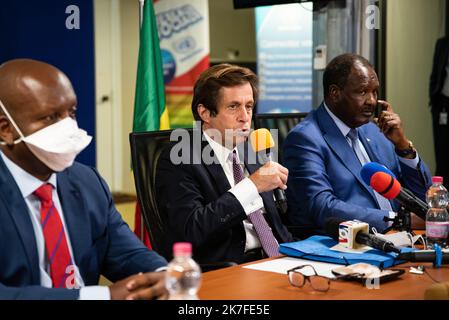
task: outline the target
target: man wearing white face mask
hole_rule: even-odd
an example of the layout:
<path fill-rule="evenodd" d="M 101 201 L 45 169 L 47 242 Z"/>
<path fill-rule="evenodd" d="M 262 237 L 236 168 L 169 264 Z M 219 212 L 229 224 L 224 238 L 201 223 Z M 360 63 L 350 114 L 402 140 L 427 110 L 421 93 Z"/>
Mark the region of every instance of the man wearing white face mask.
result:
<path fill-rule="evenodd" d="M 10 61 L 0 66 L 0 283 L 0 299 L 126 299 L 163 298 L 167 296 L 164 286 L 164 272 L 151 272 L 163 270 L 167 262 L 162 257 L 143 246 L 123 221 L 115 208 L 107 185 L 95 170 L 75 162 L 75 158 L 92 140 L 84 130 L 78 128 L 75 118 L 76 97 L 70 82 L 64 74 L 54 67 L 42 62 L 21 59 Z M 100 273 L 116 283 L 108 287 L 97 286 Z"/>

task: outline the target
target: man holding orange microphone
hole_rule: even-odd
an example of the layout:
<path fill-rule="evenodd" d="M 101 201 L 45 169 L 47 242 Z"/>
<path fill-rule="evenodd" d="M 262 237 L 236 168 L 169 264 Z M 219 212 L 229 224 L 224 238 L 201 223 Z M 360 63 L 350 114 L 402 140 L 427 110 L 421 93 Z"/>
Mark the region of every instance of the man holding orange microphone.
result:
<path fill-rule="evenodd" d="M 220 261 L 231 261 L 240 263 L 278 255 L 279 243 L 291 241 L 292 237 L 283 224 L 277 211 L 272 190 L 277 189 L 286 189 L 288 169 L 273 161 L 269 161 L 264 164 L 257 163 L 257 157 L 252 149 L 247 147 L 246 141 L 250 133 L 252 113 L 257 99 L 257 76 L 249 69 L 227 64 L 221 64 L 212 67 L 202 73 L 195 85 L 192 106 L 192 112 L 199 125 L 192 135 L 193 145 L 183 148 L 181 152 L 189 153 L 188 160 L 180 163 L 174 159 L 174 147 L 168 149 L 163 152 L 157 168 L 156 183 L 158 206 L 162 215 L 166 217 L 168 226 L 165 256 L 169 257 L 171 244 L 178 241 L 187 241 L 193 244 L 194 258 L 201 263 L 210 263 Z M 195 134 L 202 138 L 195 139 Z"/>

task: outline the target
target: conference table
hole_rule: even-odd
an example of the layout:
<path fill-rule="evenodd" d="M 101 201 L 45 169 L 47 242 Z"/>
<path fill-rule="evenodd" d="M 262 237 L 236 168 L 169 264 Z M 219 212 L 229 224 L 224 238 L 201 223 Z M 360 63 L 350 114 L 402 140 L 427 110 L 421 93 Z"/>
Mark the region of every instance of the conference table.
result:
<path fill-rule="evenodd" d="M 449 265 L 444 265 L 440 268 L 434 268 L 431 263 L 405 263 L 392 267 L 398 269 L 404 269 L 405 273 L 397 279 L 382 284 L 376 289 L 370 289 L 358 282 L 352 281 L 332 281 L 328 292 L 315 292 L 308 284 L 301 288 L 293 287 L 289 282 L 286 274 L 255 270 L 244 268 L 244 266 L 280 258 L 276 257 L 208 272 L 204 273 L 199 296 L 201 300 L 319 300 L 418 300 L 424 299 L 424 293 L 427 288 L 436 282 L 449 281 Z M 425 266 L 425 272 L 421 275 L 410 273 L 410 267 L 419 265 Z"/>

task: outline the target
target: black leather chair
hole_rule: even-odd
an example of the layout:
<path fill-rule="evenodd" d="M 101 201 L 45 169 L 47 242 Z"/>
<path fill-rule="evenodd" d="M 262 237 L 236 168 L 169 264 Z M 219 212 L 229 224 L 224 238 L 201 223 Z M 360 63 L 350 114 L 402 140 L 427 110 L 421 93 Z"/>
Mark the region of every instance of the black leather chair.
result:
<path fill-rule="evenodd" d="M 154 189 L 157 163 L 162 150 L 170 144 L 170 138 L 171 130 L 166 130 L 162 131 L 140 132 L 130 134 L 130 141 L 132 164 L 137 195 L 141 210 L 144 223 L 148 231 L 152 248 L 156 251 L 162 254 L 164 247 L 162 242 L 166 231 L 166 221 L 160 214 L 158 210 Z"/>
<path fill-rule="evenodd" d="M 162 131 L 158 131 L 130 133 L 130 142 L 133 172 L 138 200 L 140 205 L 144 223 L 148 231 L 153 250 L 164 256 L 168 260 L 172 259 L 171 252 L 167 252 L 167 247 L 164 242 L 167 231 L 167 221 L 165 216 L 159 212 L 156 199 L 155 180 L 158 161 L 162 151 L 171 144 L 170 137 L 172 130 L 166 130 Z M 229 266 L 236 265 L 236 263 L 230 262 L 219 262 L 212 264 L 201 264 L 201 267 L 204 272 Z"/>
<path fill-rule="evenodd" d="M 283 163 L 282 152 L 282 146 L 285 139 L 290 131 L 309 114 L 307 113 L 260 113 L 254 115 L 254 125 L 255 129 L 263 128 L 270 129 L 278 129 L 278 145 L 276 146 L 278 157 L 278 162 L 282 164 Z"/>

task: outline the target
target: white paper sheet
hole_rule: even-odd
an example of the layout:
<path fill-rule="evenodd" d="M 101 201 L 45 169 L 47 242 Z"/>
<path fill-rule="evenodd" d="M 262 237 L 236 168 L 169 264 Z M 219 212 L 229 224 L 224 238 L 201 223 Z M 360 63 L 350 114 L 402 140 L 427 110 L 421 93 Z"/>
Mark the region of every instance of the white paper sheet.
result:
<path fill-rule="evenodd" d="M 312 265 L 318 274 L 330 278 L 335 278 L 331 271 L 333 269 L 342 265 L 313 261 L 290 257 L 284 257 L 282 258 L 276 259 L 264 262 L 249 265 L 242 267 L 245 268 L 262 271 L 273 272 L 277 273 L 286 274 L 287 270 L 303 265 Z"/>

